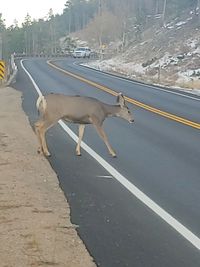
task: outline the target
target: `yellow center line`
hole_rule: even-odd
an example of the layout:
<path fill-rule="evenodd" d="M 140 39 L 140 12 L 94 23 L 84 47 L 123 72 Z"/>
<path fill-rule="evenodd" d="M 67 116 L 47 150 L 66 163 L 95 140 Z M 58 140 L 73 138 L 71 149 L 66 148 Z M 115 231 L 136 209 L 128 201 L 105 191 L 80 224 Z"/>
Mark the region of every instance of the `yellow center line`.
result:
<path fill-rule="evenodd" d="M 196 129 L 200 129 L 200 124 L 186 119 L 172 114 L 158 109 L 148 105 L 141 102 L 125 96 L 125 100 L 128 102 L 133 104 L 139 107 L 167 118 L 172 120 L 183 124 L 194 128 Z M 112 95 L 117 96 L 118 94 L 119 93 L 109 88 L 96 83 L 89 80 L 80 76 L 65 70 L 57 66 L 51 62 L 47 60 L 47 64 L 66 74 L 79 80 L 88 84 L 104 91 Z"/>

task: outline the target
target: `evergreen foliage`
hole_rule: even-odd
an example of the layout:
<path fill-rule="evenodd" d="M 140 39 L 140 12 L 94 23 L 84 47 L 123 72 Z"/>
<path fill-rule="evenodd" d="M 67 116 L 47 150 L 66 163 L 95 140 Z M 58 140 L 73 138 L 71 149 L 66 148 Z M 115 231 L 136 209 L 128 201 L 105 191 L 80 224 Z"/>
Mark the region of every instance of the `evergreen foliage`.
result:
<path fill-rule="evenodd" d="M 96 40 L 99 45 L 103 45 L 103 43 L 121 39 L 123 47 L 129 40 L 129 36 L 135 34 L 136 39 L 140 40 L 142 28 L 148 27 L 148 17 L 159 15 L 161 19 L 160 26 L 162 26 L 168 19 L 176 16 L 185 10 L 198 10 L 200 1 L 198 0 L 122 0 L 67 0 L 64 7 L 62 15 L 54 15 L 53 10 L 50 10 L 46 19 L 33 20 L 28 13 L 21 27 L 16 22 L 7 29 L 4 23 L 3 14 L 0 14 L 0 32 L 3 37 L 3 53 L 4 57 L 8 57 L 12 53 L 23 53 L 31 55 L 50 54 L 55 54 L 60 52 L 59 38 L 68 36 L 72 33 L 86 29 L 88 40 Z M 69 46 L 70 38 L 68 37 L 67 41 Z"/>

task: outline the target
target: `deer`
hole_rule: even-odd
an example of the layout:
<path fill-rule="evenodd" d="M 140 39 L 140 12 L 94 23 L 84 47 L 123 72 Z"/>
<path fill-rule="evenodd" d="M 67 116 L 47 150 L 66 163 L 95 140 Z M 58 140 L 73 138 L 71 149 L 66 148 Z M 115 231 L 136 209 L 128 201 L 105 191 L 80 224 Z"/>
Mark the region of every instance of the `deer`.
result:
<path fill-rule="evenodd" d="M 44 96 L 40 95 L 37 100 L 36 105 L 38 111 L 41 117 L 35 122 L 34 126 L 36 135 L 38 139 L 39 143 L 38 154 L 43 153 L 47 157 L 51 156 L 47 146 L 46 139 L 46 131 L 54 125 L 60 120 L 62 120 L 66 122 L 79 124 L 78 135 L 78 140 L 76 148 L 76 155 L 81 157 L 81 142 L 83 138 L 85 127 L 88 124 L 92 124 L 101 138 L 104 142 L 108 150 L 112 157 L 116 157 L 116 153 L 113 149 L 109 143 L 108 139 L 104 130 L 102 126 L 104 121 L 108 117 L 119 117 L 126 120 L 130 123 L 133 123 L 134 121 L 133 117 L 128 107 L 125 102 L 125 99 L 122 93 L 117 94 L 117 104 L 115 105 L 106 104 L 95 98 L 84 96 L 75 95 L 75 96 L 53 93 L 51 93 Z"/>

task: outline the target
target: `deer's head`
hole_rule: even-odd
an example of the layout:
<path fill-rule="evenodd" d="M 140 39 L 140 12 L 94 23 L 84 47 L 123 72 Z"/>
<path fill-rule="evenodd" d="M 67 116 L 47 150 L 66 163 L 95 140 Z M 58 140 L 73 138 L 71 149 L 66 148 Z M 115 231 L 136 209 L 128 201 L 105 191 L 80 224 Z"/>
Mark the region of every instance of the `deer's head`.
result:
<path fill-rule="evenodd" d="M 133 117 L 128 107 L 129 106 L 126 106 L 124 97 L 122 93 L 119 93 L 117 97 L 117 102 L 120 106 L 120 110 L 118 114 L 117 113 L 118 117 L 120 117 L 126 120 L 130 123 L 133 123 L 134 121 Z"/>

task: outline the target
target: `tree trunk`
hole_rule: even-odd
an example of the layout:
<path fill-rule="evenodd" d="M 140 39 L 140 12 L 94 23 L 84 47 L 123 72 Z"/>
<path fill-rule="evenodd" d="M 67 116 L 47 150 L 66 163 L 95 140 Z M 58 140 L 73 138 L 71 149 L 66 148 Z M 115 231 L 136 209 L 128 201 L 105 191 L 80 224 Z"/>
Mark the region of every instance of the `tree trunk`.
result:
<path fill-rule="evenodd" d="M 162 24 L 164 27 L 165 21 L 165 16 L 166 10 L 167 0 L 164 0 L 163 10 L 162 17 Z"/>
<path fill-rule="evenodd" d="M 100 26 L 99 39 L 100 53 L 100 59 L 103 59 L 103 53 L 102 49 L 103 51 L 102 47 L 103 43 L 102 45 L 102 0 L 99 0 L 99 15 L 101 19 Z"/>
<path fill-rule="evenodd" d="M 155 14 L 158 14 L 159 12 L 159 0 L 156 0 L 155 7 Z"/>

